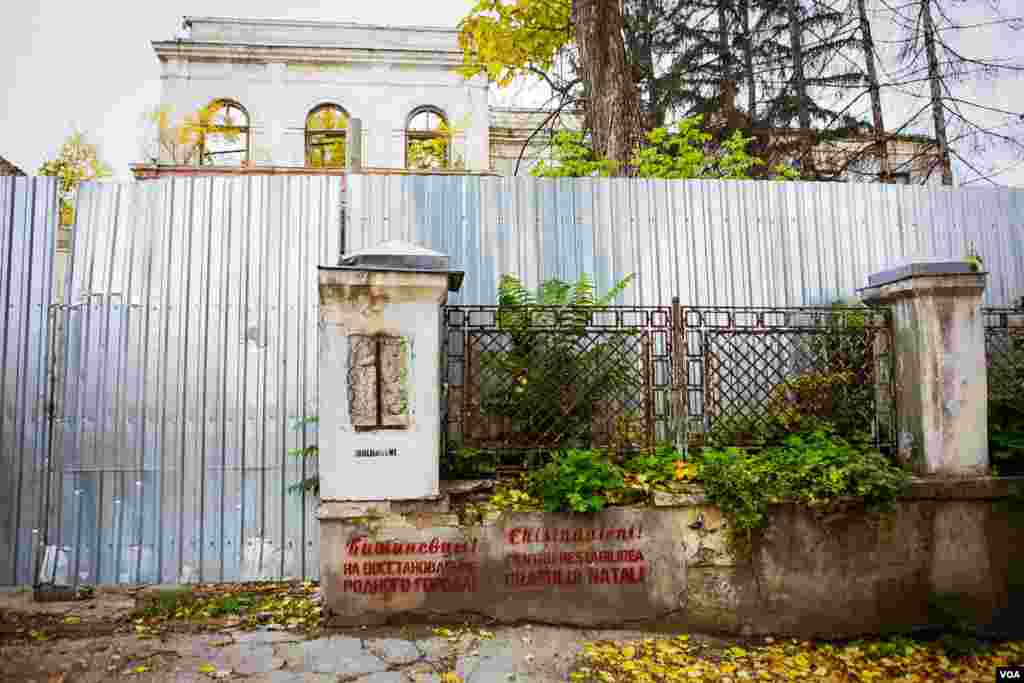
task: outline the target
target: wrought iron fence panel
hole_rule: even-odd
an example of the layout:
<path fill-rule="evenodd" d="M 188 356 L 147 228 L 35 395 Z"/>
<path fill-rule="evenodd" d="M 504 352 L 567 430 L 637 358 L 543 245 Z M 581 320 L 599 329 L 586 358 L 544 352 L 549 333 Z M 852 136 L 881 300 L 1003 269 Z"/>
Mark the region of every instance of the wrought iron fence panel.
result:
<path fill-rule="evenodd" d="M 813 308 L 687 307 L 681 310 L 681 329 L 686 418 L 684 426 L 687 445 L 757 445 L 782 432 L 828 421 L 842 433 L 869 435 L 877 446 L 889 446 L 894 442 L 895 424 L 890 315 L 888 311 L 864 308 Z"/>
<path fill-rule="evenodd" d="M 504 454 L 497 463 L 523 466 L 525 451 L 616 446 L 625 450 L 643 448 L 671 439 L 672 341 L 672 308 L 665 307 L 448 306 L 445 311 L 444 417 L 447 450 L 478 449 Z"/>
<path fill-rule="evenodd" d="M 1024 308 L 985 308 L 983 312 L 988 388 L 989 412 L 989 432 L 1024 432 Z"/>

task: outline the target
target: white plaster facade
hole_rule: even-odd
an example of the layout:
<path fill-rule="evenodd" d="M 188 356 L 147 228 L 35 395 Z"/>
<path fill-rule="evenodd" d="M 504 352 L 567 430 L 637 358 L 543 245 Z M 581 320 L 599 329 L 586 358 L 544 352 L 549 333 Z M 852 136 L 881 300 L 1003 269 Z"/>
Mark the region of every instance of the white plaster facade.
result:
<path fill-rule="evenodd" d="M 456 71 L 462 61 L 455 29 L 428 27 L 396 27 L 308 21 L 186 17 L 185 28 L 178 39 L 152 43 L 162 68 L 161 106 L 171 106 L 176 117 L 193 112 L 219 98 L 232 99 L 244 106 L 250 115 L 252 160 L 256 165 L 301 166 L 305 163 L 304 127 L 308 113 L 319 104 L 336 103 L 363 123 L 363 165 L 398 169 L 405 165 L 405 126 L 410 112 L 423 105 L 436 107 L 463 132 L 455 137 L 452 147 L 452 159 L 461 158 L 470 172 L 489 169 L 487 80 L 483 74 L 466 80 Z"/>

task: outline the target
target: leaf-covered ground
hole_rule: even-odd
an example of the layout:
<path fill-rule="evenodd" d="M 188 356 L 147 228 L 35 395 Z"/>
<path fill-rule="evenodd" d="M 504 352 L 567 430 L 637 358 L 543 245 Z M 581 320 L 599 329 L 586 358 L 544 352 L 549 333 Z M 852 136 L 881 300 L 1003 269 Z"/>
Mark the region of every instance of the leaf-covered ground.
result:
<path fill-rule="evenodd" d="M 351 662 L 375 662 L 380 674 L 405 683 L 477 683 L 490 680 L 514 683 L 629 683 L 776 681 L 993 681 L 996 666 L 1024 664 L 1024 641 L 980 642 L 963 633 L 926 642 L 899 637 L 849 642 L 725 639 L 699 634 L 668 636 L 635 631 L 598 631 L 548 626 L 414 625 L 330 630 L 323 628 L 319 592 L 313 583 L 228 584 L 113 592 L 98 591 L 95 598 L 65 603 L 32 603 L 30 594 L 0 594 L 0 681 L 17 680 L 23 683 L 108 683 L 113 680 L 161 683 L 184 680 L 309 681 L 335 682 Z M 377 680 L 371 673 L 350 680 Z"/>
<path fill-rule="evenodd" d="M 172 627 L 184 627 L 199 630 L 215 630 L 219 628 L 236 628 L 249 629 L 268 626 L 286 630 L 310 632 L 320 629 L 322 612 L 318 586 L 311 582 L 300 583 L 220 584 L 178 589 L 153 591 L 136 599 L 140 605 L 131 616 L 132 624 L 137 635 L 144 637 Z"/>
<path fill-rule="evenodd" d="M 957 657 L 943 641 L 920 642 L 902 638 L 850 642 L 846 644 L 765 638 L 763 644 L 745 647 L 709 648 L 706 644 L 682 635 L 672 638 L 650 638 L 632 642 L 594 642 L 585 646 L 570 680 L 576 683 L 685 683 L 757 681 L 883 682 L 994 681 L 996 667 L 1024 663 L 1024 641 L 987 644 L 977 643 L 974 652 L 960 651 Z"/>

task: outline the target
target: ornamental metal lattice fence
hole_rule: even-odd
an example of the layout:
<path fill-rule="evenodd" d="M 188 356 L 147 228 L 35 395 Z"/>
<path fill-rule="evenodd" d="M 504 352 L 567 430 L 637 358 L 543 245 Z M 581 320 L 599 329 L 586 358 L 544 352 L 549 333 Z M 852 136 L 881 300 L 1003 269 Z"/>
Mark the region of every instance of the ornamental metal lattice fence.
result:
<path fill-rule="evenodd" d="M 672 340 L 672 308 L 619 306 L 578 308 L 543 306 L 512 307 L 482 306 L 447 306 L 444 311 L 445 347 L 443 410 L 447 450 L 482 449 L 499 454 L 496 466 L 522 466 L 529 458 L 528 451 L 615 446 L 623 450 L 639 449 L 671 440 Z"/>
<path fill-rule="evenodd" d="M 888 311 L 865 308 L 779 308 L 687 307 L 681 316 L 683 345 L 686 418 L 684 428 L 688 445 L 760 445 L 789 431 L 811 428 L 828 421 L 841 435 L 868 437 L 880 448 L 894 443 L 895 417 L 892 359 L 891 318 Z"/>
<path fill-rule="evenodd" d="M 990 431 L 1019 431 L 1019 427 L 1024 425 L 1024 308 L 983 308 L 987 368 Z"/>

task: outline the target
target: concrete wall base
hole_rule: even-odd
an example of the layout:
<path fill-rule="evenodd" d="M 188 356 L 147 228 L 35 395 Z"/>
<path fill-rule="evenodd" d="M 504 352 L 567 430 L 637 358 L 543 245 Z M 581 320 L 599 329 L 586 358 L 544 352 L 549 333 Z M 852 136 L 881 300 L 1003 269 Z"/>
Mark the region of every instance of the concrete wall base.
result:
<path fill-rule="evenodd" d="M 959 482 L 917 482 L 891 513 L 869 513 L 857 508 L 823 518 L 795 505 L 775 505 L 769 526 L 754 538 L 748 553 L 735 553 L 727 541 L 728 525 L 717 507 L 705 504 L 675 505 L 665 498 L 661 507 L 613 508 L 595 515 L 507 513 L 475 525 L 462 525 L 453 512 L 362 510 L 359 516 L 326 515 L 321 518 L 321 578 L 331 624 L 349 625 L 481 617 L 505 623 L 530 621 L 591 627 L 651 626 L 743 635 L 768 634 L 839 637 L 923 627 L 935 621 L 928 604 L 938 596 L 949 595 L 982 627 L 997 625 L 1024 606 L 1020 577 L 1024 577 L 1024 504 L 1016 491 L 1024 491 L 1024 480 L 975 479 Z"/>

